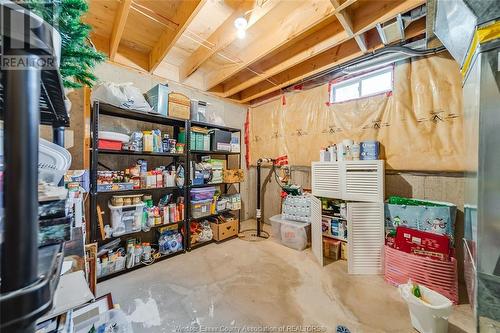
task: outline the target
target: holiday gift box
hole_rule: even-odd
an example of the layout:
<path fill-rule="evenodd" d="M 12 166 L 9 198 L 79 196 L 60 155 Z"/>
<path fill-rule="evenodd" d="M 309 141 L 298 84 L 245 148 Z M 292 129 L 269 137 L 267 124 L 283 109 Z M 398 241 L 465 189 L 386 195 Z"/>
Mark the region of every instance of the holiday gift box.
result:
<path fill-rule="evenodd" d="M 396 235 L 394 243 L 394 248 L 404 252 L 416 255 L 428 257 L 439 260 L 448 261 L 452 254 L 451 252 L 450 241 L 449 237 L 445 235 L 441 235 L 433 233 L 421 231 L 405 227 L 399 226 L 396 231 Z"/>
<path fill-rule="evenodd" d="M 385 205 L 385 221 L 386 231 L 394 230 L 399 226 L 405 226 L 423 231 L 427 231 L 439 234 L 449 235 L 453 242 L 454 237 L 456 210 L 456 206 L 450 203 L 422 200 L 409 199 L 396 197 L 391 197 Z"/>

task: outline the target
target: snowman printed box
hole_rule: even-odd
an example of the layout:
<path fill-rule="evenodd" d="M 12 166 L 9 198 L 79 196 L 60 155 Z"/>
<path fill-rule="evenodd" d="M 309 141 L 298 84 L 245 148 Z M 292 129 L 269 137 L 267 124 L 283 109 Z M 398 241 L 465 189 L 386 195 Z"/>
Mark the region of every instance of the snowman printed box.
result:
<path fill-rule="evenodd" d="M 431 201 L 427 201 L 441 205 L 439 206 L 420 206 L 389 204 L 385 204 L 385 224 L 386 232 L 394 230 L 399 226 L 404 226 L 418 230 L 432 232 L 438 234 L 443 234 L 449 236 L 453 243 L 454 238 L 456 211 L 456 206 L 450 203 Z"/>

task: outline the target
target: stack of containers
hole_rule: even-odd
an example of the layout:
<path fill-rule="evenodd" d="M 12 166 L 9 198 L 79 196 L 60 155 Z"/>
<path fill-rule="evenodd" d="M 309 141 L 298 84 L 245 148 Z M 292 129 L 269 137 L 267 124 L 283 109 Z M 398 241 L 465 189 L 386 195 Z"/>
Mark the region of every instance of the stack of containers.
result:
<path fill-rule="evenodd" d="M 454 235 L 456 211 L 456 206 L 449 203 L 410 199 L 391 196 L 385 206 L 386 237 L 385 254 L 385 280 L 394 285 L 405 284 L 410 279 L 414 282 L 425 286 L 445 296 L 455 303 L 458 302 L 457 262 L 454 256 Z"/>
<path fill-rule="evenodd" d="M 302 195 L 296 196 L 288 195 L 285 199 L 282 205 L 282 214 L 271 217 L 272 233 L 273 238 L 285 246 L 298 250 L 303 250 L 310 244 L 311 220 L 311 200 L 314 198 L 310 195 Z"/>
<path fill-rule="evenodd" d="M 207 187 L 203 188 L 195 188 L 191 190 L 191 216 L 194 218 L 201 218 L 212 214 L 212 207 L 214 200 L 214 196 L 216 191 L 216 187 Z"/>

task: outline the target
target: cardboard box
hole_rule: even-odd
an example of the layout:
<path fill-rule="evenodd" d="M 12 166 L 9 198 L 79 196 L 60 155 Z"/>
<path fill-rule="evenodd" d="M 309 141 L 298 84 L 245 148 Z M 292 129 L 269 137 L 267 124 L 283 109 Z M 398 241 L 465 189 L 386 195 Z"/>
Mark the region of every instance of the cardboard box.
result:
<path fill-rule="evenodd" d="M 244 179 L 244 174 L 242 169 L 225 169 L 223 172 L 223 178 L 225 183 L 235 183 L 242 182 Z"/>
<path fill-rule="evenodd" d="M 347 260 L 348 258 L 348 244 L 345 242 L 341 242 L 341 259 L 343 260 Z"/>
<path fill-rule="evenodd" d="M 213 233 L 213 237 L 216 241 L 220 241 L 237 235 L 238 233 L 238 219 L 234 218 L 236 219 L 229 219 L 225 222 L 220 223 L 216 223 L 212 222 L 211 226 Z"/>
<path fill-rule="evenodd" d="M 437 260 L 448 261 L 452 253 L 450 245 L 450 238 L 445 235 L 441 235 L 400 226 L 396 229 L 395 248 L 401 251 L 421 256 L 429 257 Z"/>
<path fill-rule="evenodd" d="M 190 99 L 186 96 L 182 94 L 173 92 L 169 94 L 168 103 L 168 116 L 183 119 L 190 119 Z"/>
<path fill-rule="evenodd" d="M 336 240 L 325 237 L 323 237 L 323 253 L 324 257 L 331 258 L 329 259 L 337 260 L 340 258 L 341 252 L 341 241 Z"/>

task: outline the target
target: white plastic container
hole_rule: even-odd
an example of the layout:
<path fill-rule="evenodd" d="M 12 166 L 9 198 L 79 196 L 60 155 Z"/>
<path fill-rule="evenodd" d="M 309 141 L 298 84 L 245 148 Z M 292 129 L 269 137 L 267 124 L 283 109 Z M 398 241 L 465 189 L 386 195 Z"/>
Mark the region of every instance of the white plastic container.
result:
<path fill-rule="evenodd" d="M 409 282 L 406 284 L 399 286 L 399 291 L 403 299 L 407 302 L 409 309 L 412 324 L 415 329 L 421 333 L 444 333 L 448 332 L 448 318 L 452 311 L 452 302 L 444 296 L 420 284 L 419 287 L 422 297 L 425 302 L 413 295 L 411 291 L 413 283 Z"/>
<path fill-rule="evenodd" d="M 109 203 L 108 204 L 110 211 L 110 216 L 111 226 L 113 230 L 112 234 L 114 238 L 115 237 L 130 233 L 136 232 L 140 231 L 142 227 L 143 211 L 145 204 L 141 202 L 140 204 L 123 206 L 114 206 Z"/>
<path fill-rule="evenodd" d="M 275 240 L 284 245 L 293 249 L 301 251 L 308 247 L 310 240 L 310 223 L 298 222 L 282 219 L 282 214 L 276 215 L 270 218 L 272 229 L 272 235 Z"/>

